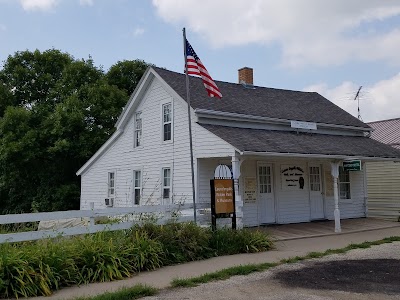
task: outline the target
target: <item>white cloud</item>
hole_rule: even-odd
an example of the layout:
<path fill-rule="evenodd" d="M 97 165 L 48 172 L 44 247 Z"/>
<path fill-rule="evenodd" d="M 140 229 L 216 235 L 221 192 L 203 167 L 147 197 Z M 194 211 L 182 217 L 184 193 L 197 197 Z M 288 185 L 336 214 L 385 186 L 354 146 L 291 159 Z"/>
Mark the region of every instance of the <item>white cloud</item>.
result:
<path fill-rule="evenodd" d="M 397 53 L 400 46 L 400 30 L 396 29 L 393 25 L 384 32 L 380 31 L 376 25 L 381 22 L 400 15 L 400 2 L 396 0 L 371 0 L 367 1 L 351 0 L 324 1 L 318 0 L 251 0 L 215 0 L 152 0 L 159 16 L 167 22 L 183 25 L 187 26 L 190 31 L 199 33 L 215 47 L 242 45 L 253 43 L 267 44 L 278 43 L 282 48 L 282 64 L 289 67 L 299 67 L 307 65 L 318 65 L 323 66 L 341 64 L 350 60 L 360 60 L 364 61 L 383 60 L 400 65 L 400 57 Z"/>
<path fill-rule="evenodd" d="M 20 0 L 20 2 L 24 10 L 29 11 L 49 11 L 53 9 L 58 3 L 60 1 L 56 0 Z"/>
<path fill-rule="evenodd" d="M 399 94 L 400 88 L 400 73 L 391 78 L 379 81 L 370 86 L 363 86 L 360 93 L 360 114 L 364 122 L 394 118 L 398 118 L 400 115 Z M 345 82 L 335 87 L 329 87 L 325 84 L 316 84 L 305 88 L 306 91 L 314 91 L 319 93 L 340 107 L 357 117 L 357 103 L 354 99 L 359 86 L 352 82 Z"/>
<path fill-rule="evenodd" d="M 94 1 L 92 0 L 79 0 L 80 5 L 85 6 L 92 6 L 94 5 Z"/>
<path fill-rule="evenodd" d="M 0 32 L 4 32 L 8 29 L 7 28 L 4 24 L 0 24 Z"/>
<path fill-rule="evenodd" d="M 62 0 L 19 0 L 24 10 L 29 11 L 50 11 L 56 7 L 61 1 Z M 79 0 L 79 4 L 82 6 L 93 6 L 94 4 L 94 0 Z"/>
<path fill-rule="evenodd" d="M 135 37 L 143 35 L 145 31 L 145 29 L 141 27 L 137 27 L 133 30 L 133 34 Z"/>

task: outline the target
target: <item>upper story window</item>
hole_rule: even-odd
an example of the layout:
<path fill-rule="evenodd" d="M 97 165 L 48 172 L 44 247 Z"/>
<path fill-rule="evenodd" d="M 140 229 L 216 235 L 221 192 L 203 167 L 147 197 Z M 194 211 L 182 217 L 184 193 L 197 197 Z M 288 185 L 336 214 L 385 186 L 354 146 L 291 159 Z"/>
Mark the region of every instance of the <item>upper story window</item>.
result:
<path fill-rule="evenodd" d="M 349 172 L 348 170 L 344 170 L 343 167 L 339 167 L 339 191 L 340 199 L 351 199 L 350 184 L 350 177 Z"/>
<path fill-rule="evenodd" d="M 134 137 L 134 147 L 137 147 L 141 145 L 142 131 L 142 121 L 141 112 L 137 112 L 135 116 L 135 120 Z"/>
<path fill-rule="evenodd" d="M 162 106 L 163 130 L 163 141 L 170 141 L 172 138 L 172 107 L 171 103 L 167 103 Z"/>
<path fill-rule="evenodd" d="M 113 198 L 115 194 L 115 173 L 113 172 L 109 172 L 108 175 L 108 196 L 109 198 Z"/>

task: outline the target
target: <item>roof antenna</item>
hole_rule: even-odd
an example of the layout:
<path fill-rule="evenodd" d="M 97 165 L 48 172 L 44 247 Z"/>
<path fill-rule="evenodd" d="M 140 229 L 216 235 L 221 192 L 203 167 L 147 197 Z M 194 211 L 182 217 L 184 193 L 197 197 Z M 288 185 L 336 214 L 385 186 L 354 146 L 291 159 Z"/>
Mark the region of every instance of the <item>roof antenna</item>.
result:
<path fill-rule="evenodd" d="M 358 100 L 358 119 L 362 121 L 361 115 L 360 112 L 360 102 L 359 104 L 360 96 L 360 92 L 362 88 L 362 86 L 360 86 L 355 96 L 354 100 Z"/>

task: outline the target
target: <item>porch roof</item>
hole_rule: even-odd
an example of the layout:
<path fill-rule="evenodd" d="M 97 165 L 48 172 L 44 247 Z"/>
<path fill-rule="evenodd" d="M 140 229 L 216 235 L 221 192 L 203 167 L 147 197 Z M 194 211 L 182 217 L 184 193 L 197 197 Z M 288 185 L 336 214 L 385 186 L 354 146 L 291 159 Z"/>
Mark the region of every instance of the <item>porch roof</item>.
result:
<path fill-rule="evenodd" d="M 294 132 L 292 131 L 282 131 L 259 129 L 240 128 L 206 124 L 199 124 L 203 127 L 227 142 L 240 151 L 244 153 L 250 153 L 257 154 L 268 153 L 302 155 L 318 156 L 347 157 L 370 159 L 392 159 L 398 161 L 400 160 L 400 150 L 396 149 L 367 137 L 357 136 L 349 136 Z"/>

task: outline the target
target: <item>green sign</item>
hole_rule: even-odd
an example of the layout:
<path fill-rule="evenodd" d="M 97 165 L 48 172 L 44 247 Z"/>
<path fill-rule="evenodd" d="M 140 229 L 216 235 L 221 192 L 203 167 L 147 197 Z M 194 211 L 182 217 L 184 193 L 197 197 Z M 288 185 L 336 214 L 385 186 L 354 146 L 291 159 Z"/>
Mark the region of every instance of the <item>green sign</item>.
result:
<path fill-rule="evenodd" d="M 362 170 L 361 165 L 361 160 L 355 160 L 351 161 L 343 161 L 343 169 L 349 171 L 360 171 Z"/>

